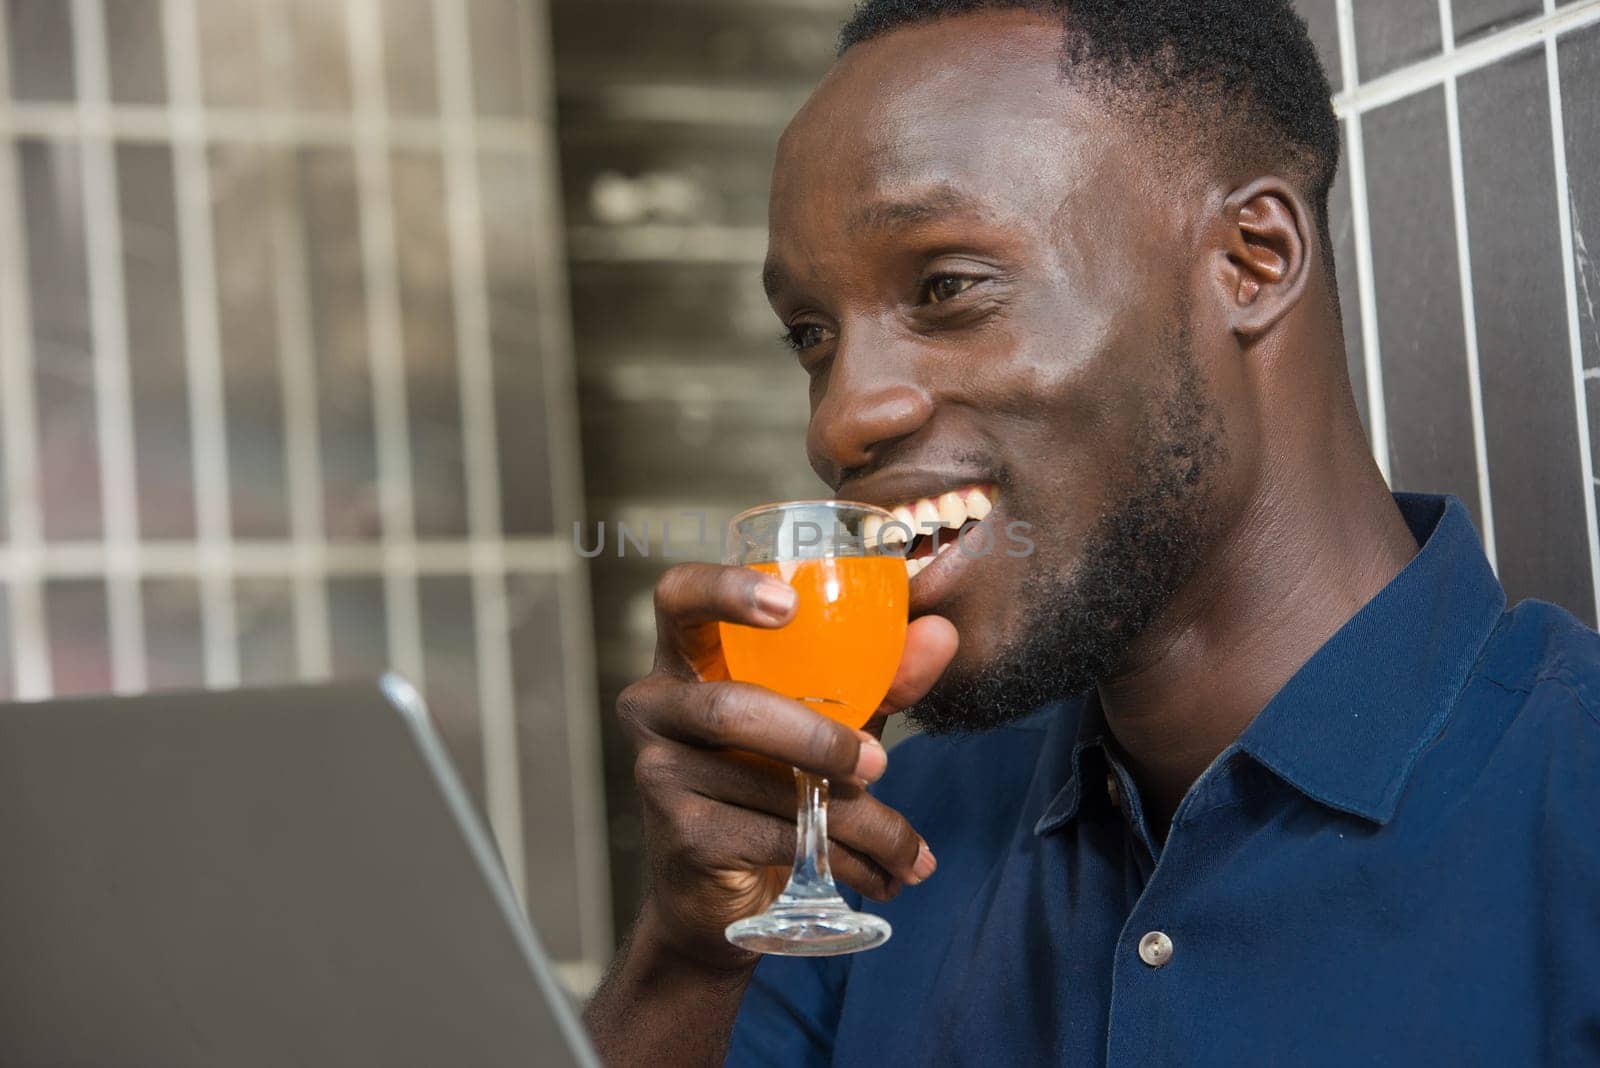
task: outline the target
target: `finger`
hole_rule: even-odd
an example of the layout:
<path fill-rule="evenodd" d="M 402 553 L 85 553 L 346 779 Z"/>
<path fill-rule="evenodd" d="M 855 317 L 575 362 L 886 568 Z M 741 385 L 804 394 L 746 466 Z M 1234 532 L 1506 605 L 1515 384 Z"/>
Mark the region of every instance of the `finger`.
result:
<path fill-rule="evenodd" d="M 899 668 L 886 697 L 865 729 L 870 737 L 881 737 L 888 716 L 914 704 L 929 692 L 947 668 L 959 646 L 959 637 L 954 625 L 941 616 L 921 616 L 909 624 L 904 651 Z"/>
<path fill-rule="evenodd" d="M 678 746 L 663 760 L 671 762 L 664 775 L 675 787 L 692 791 L 707 799 L 793 821 L 799 801 L 792 770 L 769 760 L 728 753 L 717 753 Z M 919 884 L 928 873 L 917 869 L 925 844 L 903 816 L 857 786 L 843 785 L 830 787 L 829 833 L 832 841 L 853 851 L 860 859 L 905 884 Z"/>
<path fill-rule="evenodd" d="M 831 801 L 829 814 L 829 832 L 831 840 L 864 857 L 905 885 L 918 885 L 932 875 L 936 861 L 926 843 L 903 815 L 864 790 L 857 790 Z"/>
<path fill-rule="evenodd" d="M 831 779 L 873 781 L 880 777 L 888 760 L 877 743 L 797 702 L 755 685 L 732 682 L 689 682 L 658 674 L 629 687 L 619 700 L 619 716 L 636 732 L 643 731 L 700 748 L 740 750 Z"/>
<path fill-rule="evenodd" d="M 792 823 L 772 814 L 725 804 L 695 795 L 689 795 L 676 803 L 667 819 L 671 829 L 666 839 L 679 859 L 694 869 L 705 871 L 747 871 L 793 864 L 795 832 Z"/>
<path fill-rule="evenodd" d="M 830 867 L 837 881 L 845 884 L 868 898 L 881 902 L 891 900 L 907 884 L 880 866 L 851 849 L 834 842 L 830 845 L 829 856 Z"/>
<path fill-rule="evenodd" d="M 793 863 L 798 833 L 792 816 L 788 819 L 699 798 L 678 811 L 676 823 L 676 839 L 681 860 L 701 871 L 755 871 L 777 867 L 788 868 Z M 869 858 L 845 845 L 830 843 L 829 864 L 835 878 L 868 897 L 881 901 L 891 899 L 904 884 Z"/>
<path fill-rule="evenodd" d="M 905 648 L 898 671 L 881 706 L 882 710 L 895 711 L 913 704 L 924 696 L 944 673 L 959 647 L 959 636 L 953 624 L 940 616 L 925 616 L 912 621 L 908 627 Z"/>
<path fill-rule="evenodd" d="M 697 674 L 707 662 L 721 660 L 715 655 L 720 646 L 717 624 L 724 621 L 766 628 L 780 627 L 793 617 L 798 597 L 789 585 L 752 569 L 699 563 L 678 565 L 665 573 L 654 588 L 658 640 L 656 665 L 680 675 Z"/>

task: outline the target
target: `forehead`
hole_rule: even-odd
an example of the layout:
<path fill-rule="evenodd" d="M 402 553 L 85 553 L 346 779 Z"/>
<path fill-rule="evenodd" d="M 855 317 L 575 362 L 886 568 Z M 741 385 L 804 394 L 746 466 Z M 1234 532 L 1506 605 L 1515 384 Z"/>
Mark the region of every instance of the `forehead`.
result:
<path fill-rule="evenodd" d="M 784 133 L 774 173 L 772 221 L 775 239 L 800 210 L 814 222 L 819 209 L 852 226 L 873 222 L 874 204 L 897 210 L 949 211 L 959 207 L 990 214 L 1045 211 L 1116 159 L 1126 140 L 1102 104 L 1062 75 L 1062 22 L 1030 12 L 1006 11 L 957 16 L 905 27 L 856 46 L 837 64 Z"/>

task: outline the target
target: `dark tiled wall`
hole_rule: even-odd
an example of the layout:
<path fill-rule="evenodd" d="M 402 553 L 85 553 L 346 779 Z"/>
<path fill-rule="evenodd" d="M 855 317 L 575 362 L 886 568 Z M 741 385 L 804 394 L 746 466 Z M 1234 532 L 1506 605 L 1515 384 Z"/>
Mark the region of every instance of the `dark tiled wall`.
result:
<path fill-rule="evenodd" d="M 589 521 L 650 523 L 655 536 L 684 509 L 725 517 L 756 501 L 813 496 L 822 488 L 805 463 L 801 446 L 807 414 L 805 380 L 784 348 L 760 287 L 770 166 L 781 127 L 831 61 L 837 31 L 851 3 L 753 3 L 748 0 L 554 0 L 552 10 L 558 81 L 559 128 L 569 245 Z M 649 670 L 654 634 L 650 589 L 667 562 L 630 555 L 618 560 L 614 527 L 606 554 L 592 563 L 601 701 L 609 709 L 620 689 Z M 609 827 L 618 923 L 631 923 L 640 890 L 641 854 L 629 748 L 607 717 L 605 738 Z M 694 538 L 695 520 L 679 519 L 675 531 Z"/>
<path fill-rule="evenodd" d="M 1455 35 L 1458 43 L 1467 43 L 1498 30 L 1540 14 L 1544 6 L 1540 0 L 1451 0 Z"/>
<path fill-rule="evenodd" d="M 1435 87 L 1372 113 L 1366 120 L 1367 171 L 1378 323 L 1384 359 L 1383 385 L 1389 424 L 1391 471 L 1397 484 L 1473 487 L 1477 479 L 1469 365 L 1465 355 L 1465 334 L 1443 90 Z M 1407 413 L 1428 410 L 1438 413 L 1428 420 L 1409 418 Z M 1476 494 L 1464 496 L 1481 525 Z M 1414 240 L 1417 231 L 1427 232 L 1435 239 L 1425 244 Z"/>
<path fill-rule="evenodd" d="M 1543 51 L 1535 49 L 1461 79 L 1462 146 L 1484 396 L 1483 410 L 1501 577 L 1512 596 L 1536 596 L 1565 603 L 1593 624 L 1592 579 L 1586 558 L 1590 535 L 1584 509 L 1594 487 L 1583 483 L 1578 429 L 1572 416 L 1574 384 L 1561 239 L 1557 217 L 1547 70 Z"/>
<path fill-rule="evenodd" d="M 1440 12 L 1437 0 L 1354 0 L 1353 7 L 1357 62 L 1360 80 L 1366 82 L 1438 53 L 1441 47 Z M 1330 2 L 1325 6 L 1331 11 L 1334 5 Z M 1301 7 L 1312 6 L 1302 2 Z"/>
<path fill-rule="evenodd" d="M 1380 379 L 1388 433 L 1375 447 L 1387 461 L 1396 488 L 1456 493 L 1468 504 L 1491 545 L 1510 598 L 1538 597 L 1559 603 L 1593 626 L 1595 619 L 1593 475 L 1590 401 L 1580 419 L 1578 390 L 1596 391 L 1580 370 L 1600 364 L 1593 295 L 1600 292 L 1600 276 L 1586 232 L 1600 207 L 1600 17 L 1594 0 L 1546 6 L 1536 0 L 1457 0 L 1445 10 L 1433 0 L 1356 0 L 1342 36 L 1336 0 L 1296 0 L 1330 71 L 1358 70 L 1354 87 L 1333 76 L 1348 141 L 1359 134 L 1364 152 L 1364 173 L 1352 174 L 1349 152 L 1332 214 L 1345 219 L 1354 184 L 1366 197 L 1370 226 L 1337 248 L 1351 359 L 1365 363 L 1358 391 Z M 1361 301 L 1359 246 L 1370 249 L 1372 301 Z M 1561 113 L 1553 116 L 1549 40 L 1554 38 Z M 1374 317 L 1377 353 L 1365 353 L 1361 329 Z M 1341 51 L 1341 38 L 1355 42 L 1354 63 Z M 1570 207 L 1571 227 L 1562 235 L 1563 199 Z M 1557 130 L 1567 159 L 1558 177 Z"/>

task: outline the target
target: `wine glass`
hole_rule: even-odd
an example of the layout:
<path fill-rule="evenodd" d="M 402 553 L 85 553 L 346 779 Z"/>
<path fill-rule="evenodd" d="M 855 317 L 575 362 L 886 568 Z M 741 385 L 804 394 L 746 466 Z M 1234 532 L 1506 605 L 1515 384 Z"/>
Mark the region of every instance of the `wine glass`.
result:
<path fill-rule="evenodd" d="M 763 505 L 740 514 L 730 524 L 726 563 L 755 569 L 790 584 L 799 596 L 795 616 L 776 631 L 726 623 L 719 625 L 724 656 L 732 679 L 762 686 L 803 703 L 819 713 L 858 730 L 870 720 L 886 696 L 902 657 L 908 622 L 908 576 L 900 545 L 882 543 L 878 533 L 895 519 L 888 511 L 839 500 Z M 838 892 L 830 871 L 827 830 L 828 780 L 796 770 L 798 809 L 796 857 L 787 887 L 765 912 L 732 923 L 725 934 L 731 943 L 757 952 L 802 956 L 830 956 L 878 947 L 890 937 L 891 927 L 883 918 L 852 910 Z"/>

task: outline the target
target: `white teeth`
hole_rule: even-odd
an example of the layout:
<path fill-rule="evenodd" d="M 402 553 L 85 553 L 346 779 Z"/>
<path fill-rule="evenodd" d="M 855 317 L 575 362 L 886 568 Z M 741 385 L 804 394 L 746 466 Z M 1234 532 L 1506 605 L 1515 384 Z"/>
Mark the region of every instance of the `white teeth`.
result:
<path fill-rule="evenodd" d="M 863 536 L 869 541 L 876 538 L 886 545 L 913 541 L 917 536 L 929 535 L 935 537 L 936 549 L 931 555 L 904 559 L 908 578 L 913 579 L 956 545 L 958 539 L 952 536 L 947 540 L 941 535 L 944 530 L 959 531 L 967 521 L 982 521 L 993 511 L 994 505 L 990 489 L 974 487 L 965 490 L 945 492 L 936 498 L 925 498 L 893 508 L 894 523 L 869 518 L 863 524 Z"/>
<path fill-rule="evenodd" d="M 904 506 L 893 509 L 894 524 L 887 524 L 882 532 L 882 540 L 884 544 L 907 543 L 911 538 L 914 532 L 914 518 L 910 510 Z"/>
<path fill-rule="evenodd" d="M 988 489 L 975 487 L 970 489 L 948 491 L 935 498 L 925 498 L 893 508 L 894 520 L 906 529 L 884 522 L 875 523 L 869 519 L 863 527 L 864 534 L 870 541 L 875 535 L 885 544 L 907 543 L 919 536 L 932 535 L 942 529 L 959 531 L 967 521 L 983 521 L 993 510 L 994 505 Z"/>
<path fill-rule="evenodd" d="M 960 494 L 950 490 L 938 498 L 937 505 L 940 521 L 944 527 L 958 530 L 967 518 L 967 508 Z"/>
<path fill-rule="evenodd" d="M 875 515 L 869 515 L 863 521 L 861 532 L 862 539 L 866 547 L 873 548 L 878 546 L 880 533 L 887 520 Z"/>
<path fill-rule="evenodd" d="M 907 558 L 905 562 L 908 578 L 914 578 L 955 546 L 955 541 L 950 541 L 942 544 L 934 555 L 914 558 Z"/>

